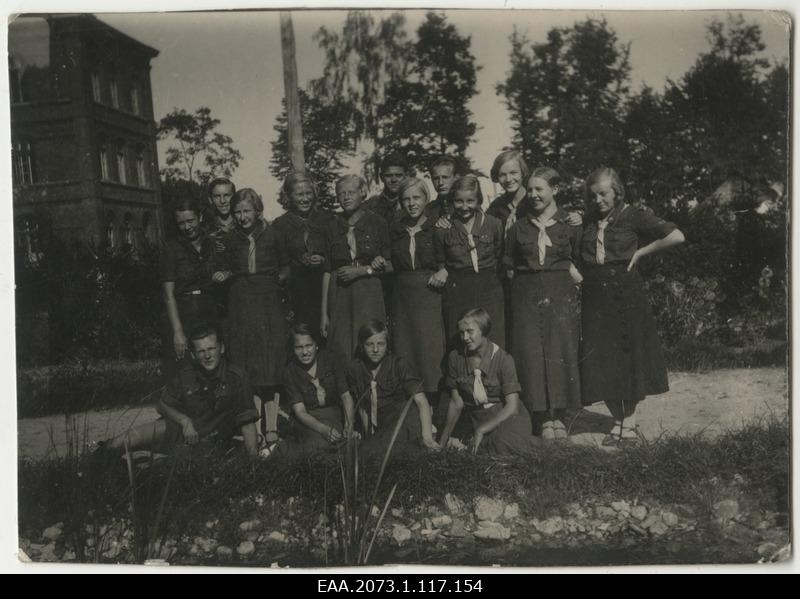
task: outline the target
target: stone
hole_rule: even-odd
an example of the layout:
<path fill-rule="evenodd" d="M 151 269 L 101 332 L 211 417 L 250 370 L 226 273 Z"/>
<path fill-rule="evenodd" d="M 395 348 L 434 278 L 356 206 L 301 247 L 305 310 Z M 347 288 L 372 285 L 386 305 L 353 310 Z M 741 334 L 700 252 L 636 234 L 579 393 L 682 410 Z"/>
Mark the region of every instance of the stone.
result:
<path fill-rule="evenodd" d="M 442 528 L 451 525 L 453 521 L 451 517 L 447 515 L 441 515 L 443 516 L 438 516 L 431 518 L 431 522 L 434 527 L 438 528 Z"/>
<path fill-rule="evenodd" d="M 456 496 L 447 492 L 444 499 L 447 510 L 451 515 L 458 515 L 464 512 L 465 508 L 464 502 Z"/>
<path fill-rule="evenodd" d="M 262 523 L 258 519 L 242 522 L 239 526 L 240 531 L 245 532 L 256 531 L 261 529 Z"/>
<path fill-rule="evenodd" d="M 503 515 L 506 520 L 512 520 L 518 518 L 520 515 L 520 511 L 518 503 L 512 503 L 505 507 Z"/>
<path fill-rule="evenodd" d="M 63 523 L 60 522 L 56 524 L 45 529 L 42 534 L 43 538 L 50 541 L 54 541 L 60 538 L 63 533 Z"/>
<path fill-rule="evenodd" d="M 769 558 L 776 553 L 779 549 L 777 545 L 773 543 L 767 542 L 762 544 L 758 546 L 757 551 L 760 557 Z"/>
<path fill-rule="evenodd" d="M 631 516 L 637 520 L 641 521 L 645 519 L 648 513 L 646 507 L 642 505 L 636 505 L 631 508 Z"/>
<path fill-rule="evenodd" d="M 659 520 L 648 529 L 650 533 L 655 536 L 661 536 L 667 533 L 669 529 L 667 525 L 661 520 Z"/>
<path fill-rule="evenodd" d="M 40 558 L 42 561 L 53 562 L 60 561 L 59 557 L 56 555 L 55 550 L 56 548 L 55 543 L 51 542 L 43 547 L 41 551 Z"/>
<path fill-rule="evenodd" d="M 408 541 L 412 538 L 412 533 L 409 529 L 404 526 L 394 525 L 392 532 L 392 538 L 398 545 L 402 545 L 404 543 Z"/>
<path fill-rule="evenodd" d="M 373 505 L 370 513 L 372 517 L 377 518 L 380 516 L 381 511 L 377 506 Z"/>
<path fill-rule="evenodd" d="M 445 534 L 450 537 L 457 538 L 463 538 L 469 535 L 469 533 L 466 528 L 463 521 L 457 518 L 453 520 L 452 524 L 449 529 Z"/>
<path fill-rule="evenodd" d="M 630 513 L 630 504 L 626 501 L 620 501 L 618 502 L 611 502 L 611 508 L 616 512 L 625 512 Z"/>
<path fill-rule="evenodd" d="M 734 519 L 740 512 L 739 502 L 734 499 L 727 499 L 714 504 L 713 509 L 717 522 L 722 525 Z"/>
<path fill-rule="evenodd" d="M 415 521 L 411 526 L 410 528 L 412 531 L 416 531 L 422 528 L 422 526 L 420 523 Z"/>
<path fill-rule="evenodd" d="M 565 505 L 564 508 L 565 513 L 572 515 L 578 515 L 582 511 L 580 505 L 576 502 L 572 502 Z"/>
<path fill-rule="evenodd" d="M 255 550 L 255 546 L 253 542 L 249 541 L 244 541 L 239 544 L 236 550 L 239 555 L 244 557 L 253 554 Z"/>
<path fill-rule="evenodd" d="M 617 518 L 617 512 L 611 508 L 606 506 L 599 506 L 594 509 L 597 517 L 605 519 L 613 518 Z"/>
<path fill-rule="evenodd" d="M 244 537 L 243 537 L 245 541 L 255 542 L 259 539 L 260 535 L 261 534 L 257 531 L 250 531 L 246 533 L 245 533 Z"/>
<path fill-rule="evenodd" d="M 217 557 L 221 560 L 230 560 L 233 555 L 233 549 L 227 546 L 221 545 L 216 550 Z"/>
<path fill-rule="evenodd" d="M 651 514 L 641 523 L 641 527 L 648 530 L 657 523 L 662 523 L 661 517 L 655 514 Z"/>
<path fill-rule="evenodd" d="M 501 502 L 484 496 L 476 498 L 474 506 L 474 511 L 476 518 L 480 521 L 494 521 L 500 518 L 504 512 L 504 507 Z"/>
<path fill-rule="evenodd" d="M 286 535 L 279 531 L 273 531 L 269 533 L 267 538 L 270 540 L 283 543 L 286 542 Z"/>
<path fill-rule="evenodd" d="M 477 529 L 475 530 L 474 535 L 477 538 L 488 540 L 508 540 L 511 536 L 511 530 L 498 522 L 488 521 L 481 521 Z"/>
<path fill-rule="evenodd" d="M 562 518 L 558 517 L 553 517 L 542 521 L 538 521 L 535 527 L 541 533 L 546 536 L 552 536 L 560 532 L 564 529 L 564 522 Z"/>
<path fill-rule="evenodd" d="M 647 530 L 646 530 L 638 525 L 633 523 L 629 523 L 629 528 L 635 532 L 643 536 L 647 536 Z"/>
<path fill-rule="evenodd" d="M 426 530 L 430 530 L 434 527 L 433 526 L 431 519 L 425 517 L 422 522 L 423 528 Z"/>
<path fill-rule="evenodd" d="M 677 525 L 679 521 L 678 517 L 673 513 L 668 511 L 663 513 L 661 517 L 664 524 L 669 527 L 673 527 Z"/>
<path fill-rule="evenodd" d="M 219 524 L 219 520 L 217 519 L 218 520 L 208 521 L 205 524 L 206 529 L 210 529 L 214 528 Z"/>
<path fill-rule="evenodd" d="M 402 518 L 404 513 L 402 509 L 398 508 L 393 508 L 390 513 L 393 517 L 398 518 Z"/>

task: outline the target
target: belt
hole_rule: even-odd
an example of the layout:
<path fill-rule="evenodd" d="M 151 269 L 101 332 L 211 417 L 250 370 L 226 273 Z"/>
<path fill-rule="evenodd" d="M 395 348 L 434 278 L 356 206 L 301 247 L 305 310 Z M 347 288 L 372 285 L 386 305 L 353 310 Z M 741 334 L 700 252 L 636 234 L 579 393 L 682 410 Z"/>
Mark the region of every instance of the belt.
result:
<path fill-rule="evenodd" d="M 200 295 L 208 292 L 200 289 L 196 289 L 198 290 L 193 290 L 184 292 L 180 295 L 185 296 Z"/>

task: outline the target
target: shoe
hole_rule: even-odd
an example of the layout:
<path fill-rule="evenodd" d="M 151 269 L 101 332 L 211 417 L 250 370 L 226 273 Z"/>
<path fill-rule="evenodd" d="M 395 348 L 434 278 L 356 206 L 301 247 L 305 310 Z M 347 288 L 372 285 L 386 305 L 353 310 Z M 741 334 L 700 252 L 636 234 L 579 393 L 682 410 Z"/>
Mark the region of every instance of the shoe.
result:
<path fill-rule="evenodd" d="M 565 426 L 563 422 L 556 420 L 553 426 L 555 441 L 563 443 L 568 441 L 568 434 Z"/>
<path fill-rule="evenodd" d="M 612 431 L 605 436 L 600 444 L 605 447 L 618 447 L 620 442 L 620 436 Z"/>
<path fill-rule="evenodd" d="M 555 441 L 555 433 L 554 426 L 552 421 L 546 421 L 542 426 L 541 436 L 543 441 L 547 442 L 551 442 Z"/>
<path fill-rule="evenodd" d="M 622 427 L 621 434 L 619 440 L 619 447 L 632 447 L 640 445 L 642 443 L 643 439 L 638 429 L 638 426 L 634 427 Z"/>

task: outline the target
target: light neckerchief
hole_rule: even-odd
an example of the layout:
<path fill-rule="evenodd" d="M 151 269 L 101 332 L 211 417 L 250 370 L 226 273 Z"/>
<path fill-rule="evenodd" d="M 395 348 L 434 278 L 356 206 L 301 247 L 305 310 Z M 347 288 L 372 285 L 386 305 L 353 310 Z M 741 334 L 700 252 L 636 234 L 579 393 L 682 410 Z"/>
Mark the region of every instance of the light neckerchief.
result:
<path fill-rule="evenodd" d="M 315 362 L 307 372 L 311 378 L 311 381 L 315 388 L 319 407 L 324 407 L 326 404 L 326 393 L 320 382 L 319 378 L 317 376 L 317 372 L 318 362 Z"/>
<path fill-rule="evenodd" d="M 488 395 L 482 380 L 483 372 L 479 367 L 473 370 L 474 379 L 473 384 L 473 398 L 477 406 L 485 408 L 491 407 L 489 400 Z M 500 347 L 493 343 L 491 345 L 492 348 L 490 360 L 493 359 Z"/>
<path fill-rule="evenodd" d="M 613 208 L 605 218 L 598 222 L 598 228 L 596 244 L 596 263 L 600 265 L 604 264 L 606 255 L 605 248 L 605 230 L 613 220 L 612 217 L 614 211 Z M 618 215 L 622 213 L 627 208 L 627 204 L 624 204 L 619 211 Z"/>
<path fill-rule="evenodd" d="M 552 247 L 552 241 L 547 233 L 547 227 L 552 226 L 558 222 L 552 217 L 545 221 L 543 221 L 538 218 L 531 217 L 530 221 L 538 230 L 537 247 L 538 245 L 538 261 L 542 267 L 545 263 L 546 247 Z"/>
<path fill-rule="evenodd" d="M 475 273 L 479 273 L 479 263 L 477 247 L 475 242 L 473 233 L 467 230 L 466 225 L 463 226 L 468 242 L 468 247 L 473 270 Z M 479 230 L 483 222 L 479 222 L 479 218 L 480 212 L 476 212 L 473 218 L 473 230 L 477 228 Z"/>
<path fill-rule="evenodd" d="M 515 204 L 513 199 L 508 205 L 510 211 L 505 223 L 504 231 L 507 236 L 509 230 L 517 220 L 517 212 L 524 196 L 521 198 Z"/>
<path fill-rule="evenodd" d="M 409 251 L 412 270 L 416 270 L 416 246 L 415 235 L 421 231 L 423 225 L 427 220 L 424 214 L 423 214 L 417 224 L 411 227 L 405 227 L 409 235 Z"/>
<path fill-rule="evenodd" d="M 355 234 L 355 227 L 358 222 L 363 215 L 359 213 L 359 218 L 351 223 L 349 219 L 345 221 L 347 225 L 348 229 L 347 228 L 346 238 L 352 263 L 355 264 L 357 255 L 357 244 Z"/>

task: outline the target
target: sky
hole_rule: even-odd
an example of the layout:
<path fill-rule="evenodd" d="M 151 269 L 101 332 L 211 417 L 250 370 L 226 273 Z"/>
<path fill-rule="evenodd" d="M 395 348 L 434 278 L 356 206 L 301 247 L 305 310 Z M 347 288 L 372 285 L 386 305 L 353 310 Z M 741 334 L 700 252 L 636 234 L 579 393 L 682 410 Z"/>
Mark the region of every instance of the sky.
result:
<path fill-rule="evenodd" d="M 239 187 L 253 187 L 264 197 L 266 217 L 272 218 L 281 212 L 276 200 L 280 183 L 268 173 L 272 142 L 276 137 L 273 125 L 282 105 L 283 83 L 278 11 L 223 11 L 170 13 L 98 14 L 100 20 L 161 51 L 153 61 L 151 74 L 156 120 L 177 107 L 191 111 L 205 104 L 220 121 L 219 131 L 231 136 L 244 158 L 233 177 Z M 494 86 L 505 77 L 509 68 L 510 35 L 515 26 L 533 41 L 543 41 L 548 31 L 555 26 L 569 26 L 588 17 L 605 18 L 622 43 L 631 42 L 631 75 L 634 91 L 646 84 L 660 91 L 668 78 L 679 79 L 707 47 L 704 29 L 713 17 L 726 19 L 723 11 L 641 11 L 445 10 L 445 14 L 462 35 L 471 36 L 471 50 L 481 68 L 476 84 L 480 93 L 469 103 L 479 130 L 467 154 L 487 173 L 494 157 L 512 138 L 508 111 Z M 340 31 L 345 11 L 308 10 L 292 12 L 296 42 L 298 75 L 301 87 L 322 74 L 323 56 L 312 35 L 322 26 Z M 746 11 L 747 19 L 761 26 L 767 59 L 785 60 L 789 52 L 789 33 L 777 13 Z M 424 18 L 425 11 L 405 10 L 410 38 Z M 163 144 L 159 161 L 163 167 Z"/>

